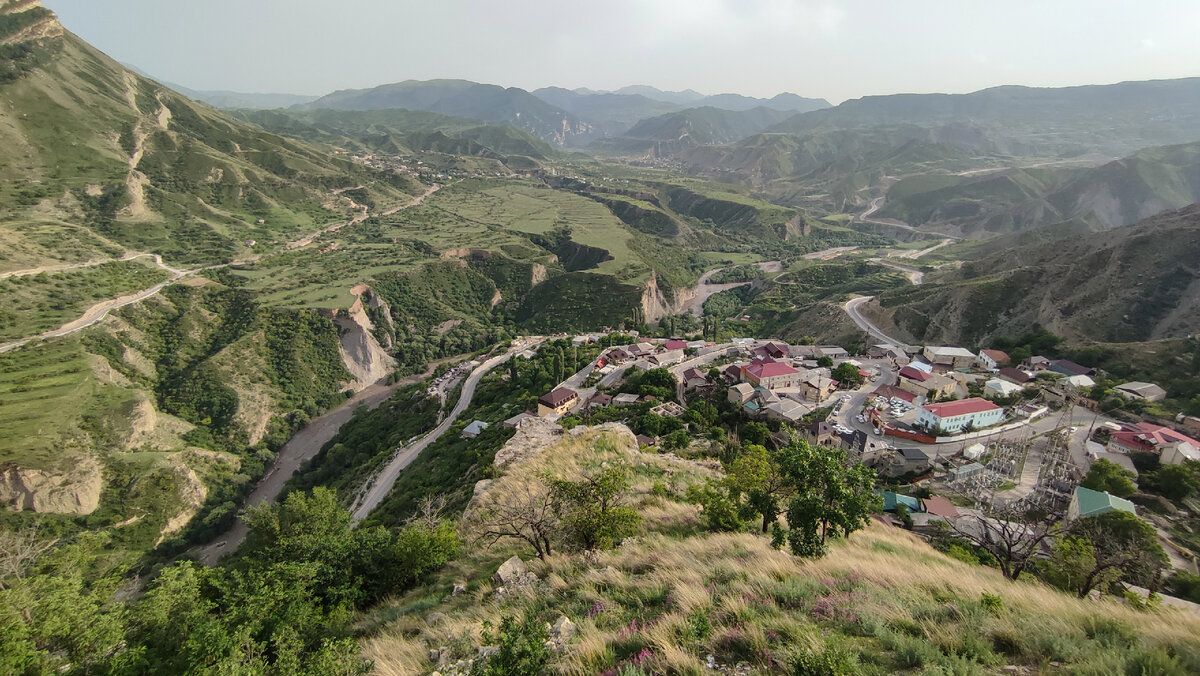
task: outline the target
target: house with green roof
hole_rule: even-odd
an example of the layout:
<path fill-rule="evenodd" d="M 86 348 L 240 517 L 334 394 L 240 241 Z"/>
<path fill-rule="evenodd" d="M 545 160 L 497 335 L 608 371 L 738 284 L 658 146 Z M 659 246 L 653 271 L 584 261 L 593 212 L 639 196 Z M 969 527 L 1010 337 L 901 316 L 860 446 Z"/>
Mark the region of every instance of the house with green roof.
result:
<path fill-rule="evenodd" d="M 906 506 L 909 513 L 915 513 L 921 511 L 920 505 L 917 498 L 912 497 L 888 491 L 877 490 L 876 493 L 883 499 L 883 512 L 895 512 L 897 505 L 902 504 Z"/>
<path fill-rule="evenodd" d="M 1123 511 L 1136 515 L 1135 507 L 1133 503 L 1125 499 L 1103 492 L 1092 490 L 1079 485 L 1073 494 L 1066 515 L 1066 519 L 1069 523 L 1077 518 L 1095 516 L 1113 511 Z"/>

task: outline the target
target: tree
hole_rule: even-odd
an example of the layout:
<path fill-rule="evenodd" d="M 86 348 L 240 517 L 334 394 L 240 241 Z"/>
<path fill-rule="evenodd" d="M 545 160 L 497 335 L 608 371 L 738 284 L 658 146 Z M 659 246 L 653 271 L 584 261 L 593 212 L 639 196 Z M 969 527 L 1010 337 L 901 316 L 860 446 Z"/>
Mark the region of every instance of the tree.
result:
<path fill-rule="evenodd" d="M 861 385 L 865 379 L 860 372 L 858 367 L 848 362 L 844 362 L 832 371 L 832 378 L 844 385 L 856 387 Z"/>
<path fill-rule="evenodd" d="M 844 450 L 812 446 L 803 440 L 796 440 L 780 451 L 779 460 L 788 485 L 794 493 L 787 510 L 788 541 L 794 554 L 805 556 L 823 556 L 828 537 L 843 537 L 864 527 L 871 513 L 876 511 L 878 498 L 874 492 L 875 473 L 860 463 L 849 464 Z"/>
<path fill-rule="evenodd" d="M 741 497 L 724 481 L 710 481 L 702 485 L 690 485 L 685 496 L 690 503 L 701 505 L 701 514 L 708 530 L 719 532 L 740 531 L 746 523 L 739 502 Z"/>
<path fill-rule="evenodd" d="M 746 507 L 752 513 L 762 517 L 761 531 L 766 534 L 770 526 L 782 511 L 781 503 L 791 498 L 792 490 L 777 460 L 777 456 L 763 446 L 755 444 L 745 446 L 742 454 L 730 464 L 727 473 L 727 482 L 731 488 L 746 497 Z"/>
<path fill-rule="evenodd" d="M 691 438 L 687 431 L 683 429 L 678 429 L 662 437 L 661 442 L 662 448 L 669 451 L 685 449 L 690 445 Z"/>
<path fill-rule="evenodd" d="M 740 431 L 742 439 L 749 443 L 764 445 L 770 437 L 770 429 L 765 423 L 759 422 L 747 422 L 742 426 Z"/>
<path fill-rule="evenodd" d="M 1053 532 L 1060 519 L 1057 514 L 1018 502 L 994 506 L 981 515 L 965 516 L 957 520 L 952 526 L 954 533 L 991 554 L 1006 577 L 1015 581 L 1024 572 L 1039 551 L 1042 544 Z"/>
<path fill-rule="evenodd" d="M 1127 497 L 1136 492 L 1137 488 L 1133 481 L 1135 475 L 1115 463 L 1105 459 L 1098 459 L 1091 466 L 1087 475 L 1080 485 L 1095 491 L 1106 492 L 1119 497 Z"/>
<path fill-rule="evenodd" d="M 1134 583 L 1152 588 L 1157 587 L 1161 571 L 1170 562 L 1157 540 L 1157 534 L 1151 526 L 1132 514 L 1121 511 L 1114 511 L 1091 517 L 1085 517 L 1076 521 L 1056 546 L 1044 577 L 1054 586 L 1076 593 L 1079 598 L 1085 598 L 1093 589 L 1105 587 L 1121 578 Z"/>
<path fill-rule="evenodd" d="M 1154 491 L 1175 502 L 1179 502 L 1200 490 L 1200 463 L 1193 461 L 1187 461 L 1180 465 L 1163 465 L 1146 477 L 1148 483 L 1153 487 Z"/>
<path fill-rule="evenodd" d="M 623 465 L 608 468 L 577 481 L 559 479 L 549 480 L 552 505 L 555 515 L 559 518 L 565 539 L 581 550 L 609 549 L 618 541 L 636 531 L 642 519 L 635 509 L 624 504 L 624 494 L 629 487 L 628 468 Z"/>
<path fill-rule="evenodd" d="M 493 635 L 487 623 L 480 640 L 485 644 L 496 643 L 497 651 L 483 660 L 478 660 L 473 664 L 470 672 L 471 676 L 520 676 L 544 673 L 552 657 L 550 650 L 546 645 L 548 634 L 545 623 L 529 614 L 521 622 L 512 616 L 504 615 L 501 620 L 498 634 Z"/>
<path fill-rule="evenodd" d="M 498 498 L 485 493 L 480 506 L 470 513 L 469 528 L 480 542 L 489 545 L 506 538 L 521 540 L 532 546 L 541 560 L 552 553 L 552 541 L 560 526 L 559 519 L 553 508 L 553 498 L 549 488 L 544 482 L 528 482 L 514 494 Z"/>
<path fill-rule="evenodd" d="M 817 359 L 818 366 L 828 368 L 833 367 L 834 362 L 832 358 L 827 356 L 823 356 Z"/>

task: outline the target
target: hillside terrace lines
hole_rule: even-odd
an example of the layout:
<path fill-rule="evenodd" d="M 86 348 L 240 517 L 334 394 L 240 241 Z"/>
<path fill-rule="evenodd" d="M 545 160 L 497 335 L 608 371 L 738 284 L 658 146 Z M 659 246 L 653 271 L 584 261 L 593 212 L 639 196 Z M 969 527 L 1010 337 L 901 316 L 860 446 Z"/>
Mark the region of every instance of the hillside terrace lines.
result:
<path fill-rule="evenodd" d="M 373 216 L 389 216 L 422 203 L 426 198 L 435 193 L 443 187 L 441 184 L 433 184 L 425 192 L 406 203 L 399 205 L 388 210 L 374 215 L 370 214 L 368 207 L 359 204 L 347 197 L 353 208 L 360 210 L 360 214 L 347 221 L 332 225 L 307 235 L 291 242 L 287 243 L 286 248 L 290 250 L 305 247 L 319 237 L 362 222 Z M 334 194 L 339 196 L 345 191 L 357 189 L 354 187 L 335 190 Z"/>
<path fill-rule="evenodd" d="M 5 353 L 35 341 L 64 336 L 94 325 L 105 318 L 110 311 L 144 300 L 155 295 L 164 288 L 196 273 L 223 268 L 257 260 L 257 255 L 220 264 L 199 268 L 185 270 L 172 267 L 164 263 L 160 255 L 140 252 L 128 252 L 121 260 L 129 260 L 145 256 L 153 256 L 155 265 L 172 274 L 171 278 L 140 291 L 99 302 L 88 309 L 78 318 L 55 329 L 0 345 L 0 353 Z M 0 274 L 0 279 L 44 272 L 57 272 L 101 265 L 114 259 L 105 259 L 61 267 L 48 265 L 56 270 L 37 268 Z M 348 221 L 320 230 L 302 238 L 303 244 L 289 243 L 288 248 L 297 248 L 311 242 L 320 235 L 363 221 L 370 216 L 367 207 L 355 204 L 363 210 L 363 214 Z M 443 186 L 436 184 L 414 199 L 382 215 L 391 214 L 416 205 Z"/>

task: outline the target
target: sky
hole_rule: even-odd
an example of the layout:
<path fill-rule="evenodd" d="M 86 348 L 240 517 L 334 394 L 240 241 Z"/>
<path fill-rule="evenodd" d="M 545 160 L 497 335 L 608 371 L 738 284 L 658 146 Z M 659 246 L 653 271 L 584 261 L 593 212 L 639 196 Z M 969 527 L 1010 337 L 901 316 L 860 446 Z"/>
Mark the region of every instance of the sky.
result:
<path fill-rule="evenodd" d="M 783 91 L 838 102 L 867 95 L 913 92 L 963 93 L 997 85 L 1061 86 L 1200 76 L 1200 3 L 1195 0 L 794 0 L 421 0 L 42 0 L 69 29 L 119 61 L 136 66 L 157 79 L 199 90 L 317 94 L 413 79 L 458 78 L 527 89 L 550 86 L 607 90 L 644 83 L 666 90 L 694 89 L 705 94 L 729 92 L 768 97 Z"/>

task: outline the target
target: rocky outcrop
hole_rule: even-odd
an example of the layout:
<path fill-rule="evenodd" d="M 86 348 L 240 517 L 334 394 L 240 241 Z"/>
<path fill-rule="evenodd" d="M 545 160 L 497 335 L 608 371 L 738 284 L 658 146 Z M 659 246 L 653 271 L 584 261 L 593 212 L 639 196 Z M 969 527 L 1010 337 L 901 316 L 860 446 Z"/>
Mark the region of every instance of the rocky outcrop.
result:
<path fill-rule="evenodd" d="M 493 464 L 495 468 L 499 470 L 510 464 L 531 456 L 545 449 L 560 439 L 563 433 L 563 428 L 557 423 L 544 418 L 528 418 L 519 422 L 516 432 L 494 456 Z"/>
<path fill-rule="evenodd" d="M 179 513 L 168 519 L 156 542 L 156 546 L 166 540 L 168 536 L 182 529 L 199 511 L 207 497 L 208 493 L 207 488 L 195 472 L 180 460 L 175 467 L 177 480 L 176 484 L 183 507 Z"/>
<path fill-rule="evenodd" d="M 388 376 L 395 368 L 396 362 L 379 343 L 374 336 L 374 326 L 363 305 L 363 296 L 366 290 L 364 286 L 360 286 L 351 291 L 357 291 L 356 302 L 347 310 L 338 312 L 333 319 L 339 333 L 339 350 L 346 369 L 356 379 L 350 386 L 357 392 Z"/>
<path fill-rule="evenodd" d="M 84 456 L 75 461 L 65 473 L 36 469 L 29 469 L 12 466 L 0 471 L 0 503 L 16 511 L 27 510 L 42 513 L 85 515 L 94 511 L 98 505 L 103 484 L 101 466 L 94 457 Z"/>
<path fill-rule="evenodd" d="M 656 274 L 653 270 L 643 290 L 641 301 L 641 307 L 645 323 L 653 323 L 666 316 L 687 311 L 697 294 L 697 288 L 673 289 L 672 298 L 668 298 L 658 283 Z"/>
<path fill-rule="evenodd" d="M 548 274 L 546 266 L 540 263 L 534 263 L 531 267 L 531 280 L 530 287 L 535 286 L 548 279 Z"/>

